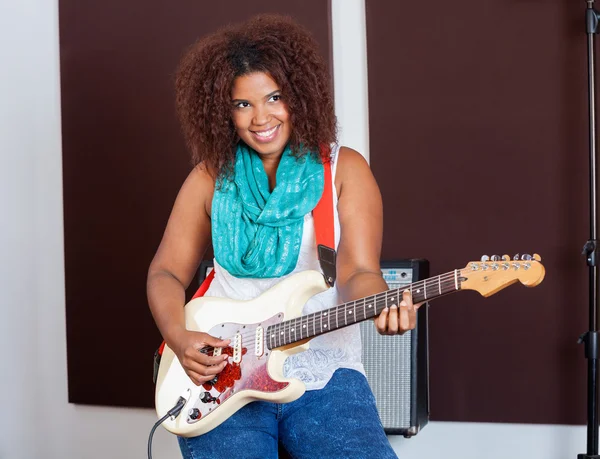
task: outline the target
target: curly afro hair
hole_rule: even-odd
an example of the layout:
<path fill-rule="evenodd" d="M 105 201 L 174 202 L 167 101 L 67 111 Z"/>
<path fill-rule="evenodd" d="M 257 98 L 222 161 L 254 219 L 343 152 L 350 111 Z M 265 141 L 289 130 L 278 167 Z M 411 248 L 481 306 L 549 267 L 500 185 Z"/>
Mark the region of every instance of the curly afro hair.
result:
<path fill-rule="evenodd" d="M 300 156 L 312 151 L 318 157 L 319 147 L 336 141 L 336 121 L 330 79 L 324 60 L 318 51 L 318 45 L 308 31 L 288 17 L 276 15 L 260 15 L 238 25 L 229 26 L 199 40 L 186 53 L 179 66 L 176 77 L 176 100 L 178 113 L 194 166 L 203 161 L 207 169 L 218 175 L 231 173 L 234 156 L 234 148 L 238 140 L 231 117 L 231 90 L 236 77 L 256 72 L 267 72 L 277 83 L 290 113 L 292 129 L 290 144 L 293 154 Z"/>

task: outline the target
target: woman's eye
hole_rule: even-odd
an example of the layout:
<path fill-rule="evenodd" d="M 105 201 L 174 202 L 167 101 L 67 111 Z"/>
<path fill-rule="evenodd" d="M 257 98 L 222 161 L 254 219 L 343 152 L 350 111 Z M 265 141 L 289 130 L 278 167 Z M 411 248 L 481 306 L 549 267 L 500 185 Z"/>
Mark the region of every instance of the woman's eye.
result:
<path fill-rule="evenodd" d="M 275 102 L 281 100 L 282 96 L 280 94 L 276 94 L 276 95 L 271 96 L 269 100 Z"/>
<path fill-rule="evenodd" d="M 237 108 L 245 108 L 250 106 L 251 105 L 247 102 L 239 102 L 234 106 Z"/>

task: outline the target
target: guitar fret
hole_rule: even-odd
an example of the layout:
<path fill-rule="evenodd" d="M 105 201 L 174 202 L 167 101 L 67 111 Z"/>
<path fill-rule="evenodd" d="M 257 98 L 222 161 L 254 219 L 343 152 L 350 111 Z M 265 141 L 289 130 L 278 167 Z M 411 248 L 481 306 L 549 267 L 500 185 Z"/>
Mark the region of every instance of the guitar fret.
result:
<path fill-rule="evenodd" d="M 370 311 L 371 309 L 371 316 L 369 317 L 374 317 L 376 314 L 376 309 L 375 296 L 371 296 L 370 298 L 369 296 L 369 302 L 368 300 Z"/>
<path fill-rule="evenodd" d="M 308 332 L 309 328 L 308 327 L 308 316 L 306 316 L 304 325 L 303 326 L 303 327 L 305 331 L 305 336 L 307 339 L 309 335 Z"/>
<path fill-rule="evenodd" d="M 426 295 L 424 291 L 424 287 L 425 283 L 423 282 L 421 282 L 421 286 L 418 291 L 421 295 L 420 299 L 426 300 Z"/>
<path fill-rule="evenodd" d="M 293 326 L 291 331 L 293 334 L 293 341 L 290 342 L 296 341 L 296 339 L 297 335 L 296 332 L 298 325 L 297 323 L 298 321 L 297 317 L 293 322 Z"/>
<path fill-rule="evenodd" d="M 294 342 L 295 338 L 296 323 L 296 319 L 293 319 L 290 323 L 289 339 L 289 343 L 287 344 Z"/>
<path fill-rule="evenodd" d="M 319 312 L 315 312 L 315 335 L 320 335 L 322 332 L 323 334 L 323 322 L 321 322 L 321 316 Z M 319 326 L 319 330 L 317 332 L 317 325 Z M 318 322 L 317 320 L 318 318 Z"/>
<path fill-rule="evenodd" d="M 320 319 L 319 318 L 319 313 L 315 313 L 314 324 L 315 328 L 314 332 L 316 336 L 322 332 L 321 323 Z M 319 330 L 317 332 L 317 325 L 319 326 Z M 318 318 L 319 320 L 317 321 Z"/>
<path fill-rule="evenodd" d="M 305 322 L 303 326 L 305 332 L 305 336 L 307 339 L 310 335 L 309 334 L 309 315 L 305 316 L 304 322 Z"/>

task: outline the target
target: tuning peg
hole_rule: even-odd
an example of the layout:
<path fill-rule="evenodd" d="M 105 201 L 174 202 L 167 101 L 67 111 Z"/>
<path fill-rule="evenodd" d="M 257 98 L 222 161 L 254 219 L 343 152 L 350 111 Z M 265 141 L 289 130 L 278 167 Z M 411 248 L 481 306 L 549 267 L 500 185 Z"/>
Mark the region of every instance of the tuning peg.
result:
<path fill-rule="evenodd" d="M 495 262 L 500 261 L 500 257 L 497 255 L 492 255 L 491 260 Z"/>
<path fill-rule="evenodd" d="M 483 262 L 485 262 L 489 261 L 489 256 L 485 255 L 484 254 L 481 258 L 482 263 Z"/>
<path fill-rule="evenodd" d="M 529 254 L 524 254 L 521 256 L 521 260 L 528 261 L 532 259 L 532 256 Z"/>
<path fill-rule="evenodd" d="M 513 261 L 518 261 L 520 258 L 520 254 L 518 253 L 513 256 Z"/>
<path fill-rule="evenodd" d="M 511 260 L 509 255 L 505 254 L 502 256 L 502 260 L 506 262 L 510 261 Z"/>
<path fill-rule="evenodd" d="M 539 262 L 541 261 L 541 256 L 538 254 L 534 253 L 533 258 L 535 260 Z"/>

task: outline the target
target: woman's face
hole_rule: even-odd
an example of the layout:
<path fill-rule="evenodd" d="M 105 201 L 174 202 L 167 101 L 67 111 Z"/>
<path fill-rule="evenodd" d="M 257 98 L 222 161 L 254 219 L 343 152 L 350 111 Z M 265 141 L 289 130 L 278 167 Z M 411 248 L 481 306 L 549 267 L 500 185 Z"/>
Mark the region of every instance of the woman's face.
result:
<path fill-rule="evenodd" d="M 231 94 L 232 102 L 232 119 L 238 136 L 250 147 L 261 155 L 276 156 L 281 155 L 290 138 L 291 131 L 290 118 L 287 106 L 282 99 L 280 87 L 269 74 L 262 72 L 255 72 L 235 78 Z"/>

